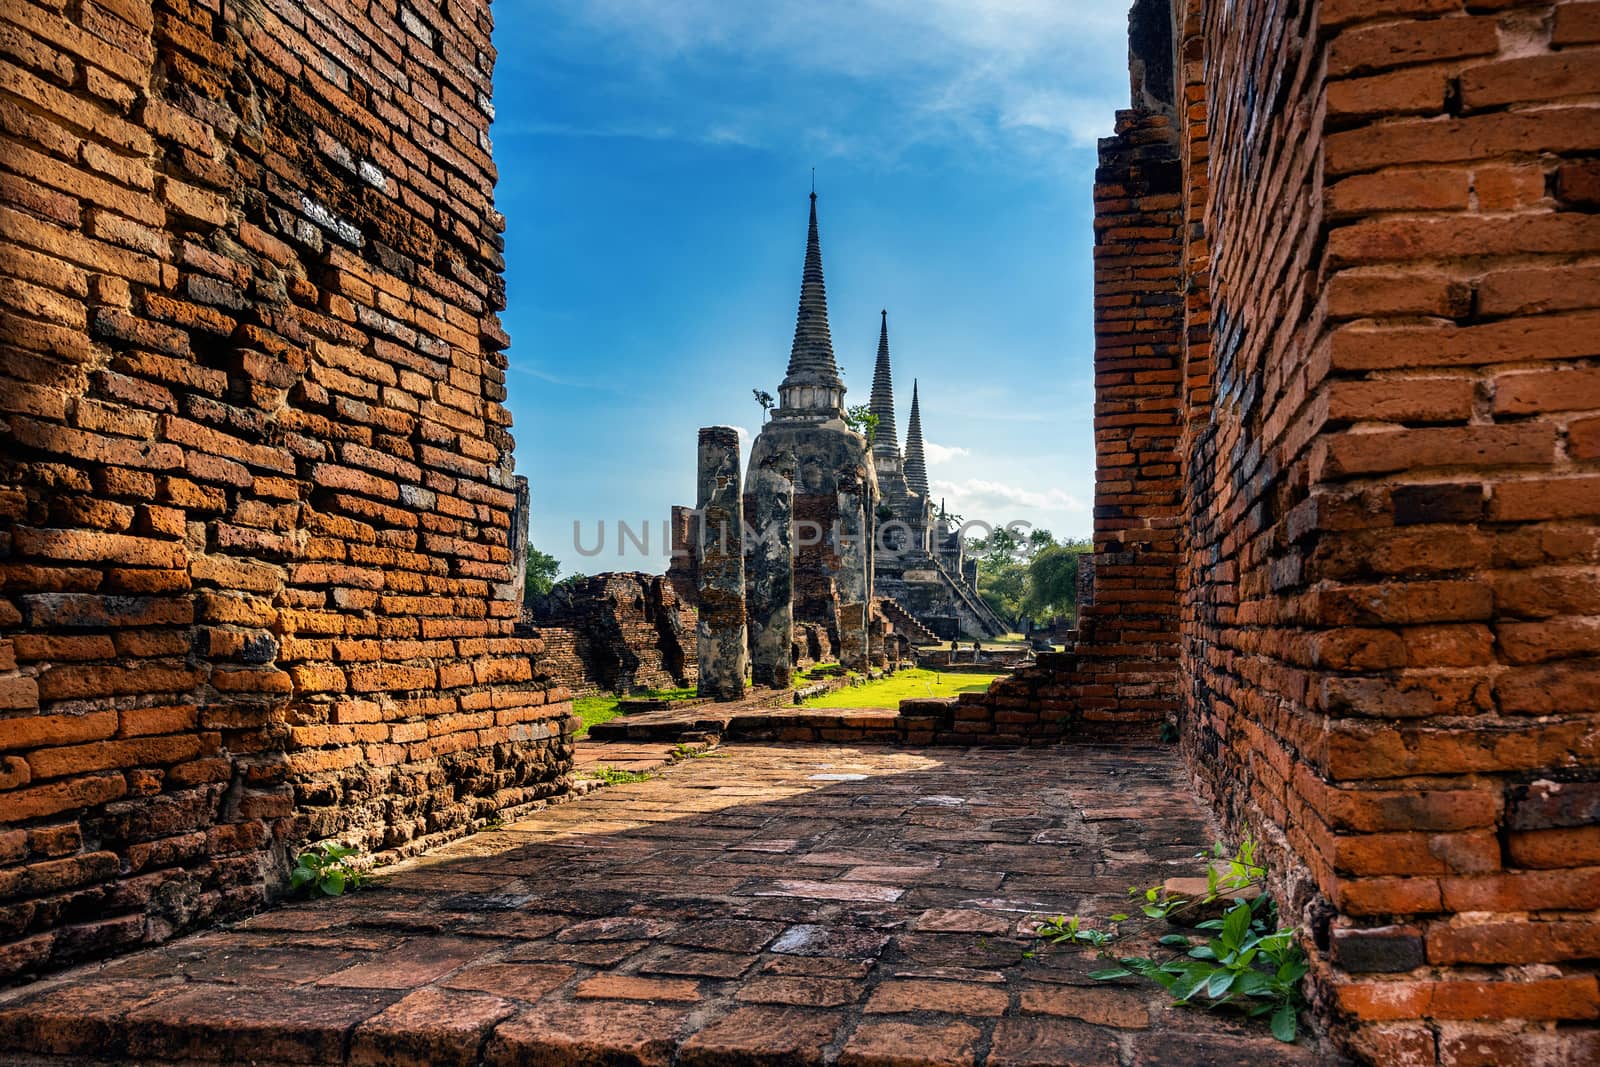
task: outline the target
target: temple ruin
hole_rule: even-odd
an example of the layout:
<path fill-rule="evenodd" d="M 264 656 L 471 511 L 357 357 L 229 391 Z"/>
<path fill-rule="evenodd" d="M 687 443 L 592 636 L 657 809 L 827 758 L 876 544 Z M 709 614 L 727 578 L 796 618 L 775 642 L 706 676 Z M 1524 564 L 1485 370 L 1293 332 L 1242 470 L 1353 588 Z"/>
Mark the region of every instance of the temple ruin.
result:
<path fill-rule="evenodd" d="M 1405 1067 L 1576 1064 L 1600 1061 L 1600 102 L 1600 3 L 1508 0 L 1136 0 L 1130 18 L 1131 99 L 1098 149 L 1094 245 L 1096 498 L 1092 584 L 1073 643 L 979 692 L 805 724 L 807 746 L 739 748 L 644 786 L 636 820 L 621 789 L 574 801 L 572 696 L 521 615 L 500 232 L 488 135 L 494 50 L 488 0 L 348 3 L 16 0 L 0 9 L 0 971 L 0 1055 L 27 1064 L 674 1062 L 988 1063 L 1360 1062 Z M 874 443 L 849 430 L 828 325 L 813 200 L 796 334 L 778 405 L 743 477 L 731 428 L 701 434 L 698 548 L 651 596 L 695 590 L 701 690 L 736 697 L 752 652 L 765 684 L 782 684 L 782 649 L 871 666 L 875 573 L 900 611 L 957 621 L 966 565 L 931 511 L 916 390 L 904 453 L 896 453 L 885 315 Z M 1240 1022 L 1159 1012 L 1068 959 L 1040 980 L 1019 970 L 1035 899 L 1070 908 L 1191 855 L 1212 829 L 1260 841 L 1277 907 L 1306 950 L 1313 1044 L 1276 1046 Z M 374 893 L 280 909 L 295 853 L 324 838 L 388 861 L 442 847 Z M 917 564 L 896 570 L 873 547 L 880 506 L 903 518 Z M 796 540 L 744 551 L 742 516 L 780 523 L 787 503 Z"/>
<path fill-rule="evenodd" d="M 919 396 L 914 382 L 905 453 L 898 444 L 886 309 L 882 314 L 869 410 L 878 419 L 872 442 L 846 424 L 846 388 L 837 368 L 828 318 L 816 205 L 813 191 L 796 328 L 786 375 L 779 387 L 777 404 L 754 443 L 743 513 L 760 540 L 745 547 L 770 569 L 788 570 L 781 581 L 790 599 L 789 618 L 823 628 L 848 669 L 871 666 L 869 627 L 878 602 L 893 601 L 892 612 L 914 622 L 916 629 L 938 639 L 998 637 L 1008 629 L 977 593 L 976 561 L 965 558 L 963 535 L 932 500 L 925 463 Z M 697 564 L 692 552 L 674 562 L 675 583 L 692 587 Z M 783 601 L 757 575 L 767 571 L 751 570 L 751 596 L 768 605 Z M 697 513 L 677 508 L 674 524 L 698 522 Z M 749 632 L 753 651 L 766 628 Z M 789 644 L 772 630 L 771 649 Z M 694 535 L 685 529 L 677 543 L 695 544 Z M 758 684 L 776 676 L 763 668 Z"/>

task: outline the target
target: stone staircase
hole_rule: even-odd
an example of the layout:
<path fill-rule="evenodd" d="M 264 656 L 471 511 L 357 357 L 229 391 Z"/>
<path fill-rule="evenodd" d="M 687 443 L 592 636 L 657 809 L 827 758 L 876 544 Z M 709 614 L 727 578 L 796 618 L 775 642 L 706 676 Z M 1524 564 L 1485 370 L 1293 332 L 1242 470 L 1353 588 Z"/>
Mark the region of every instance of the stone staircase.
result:
<path fill-rule="evenodd" d="M 906 635 L 913 646 L 928 646 L 941 644 L 941 639 L 920 622 L 894 597 L 881 596 L 877 598 L 885 615 L 893 625 L 896 632 Z"/>

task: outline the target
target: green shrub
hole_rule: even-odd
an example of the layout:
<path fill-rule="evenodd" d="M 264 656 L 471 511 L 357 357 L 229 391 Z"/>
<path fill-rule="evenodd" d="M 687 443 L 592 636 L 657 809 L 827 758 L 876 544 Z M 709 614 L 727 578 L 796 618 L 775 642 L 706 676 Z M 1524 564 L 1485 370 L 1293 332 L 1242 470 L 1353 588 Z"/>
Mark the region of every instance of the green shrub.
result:
<path fill-rule="evenodd" d="M 357 854 L 357 849 L 330 841 L 322 841 L 310 845 L 298 856 L 295 867 L 291 874 L 290 887 L 293 892 L 303 892 L 312 897 L 335 896 L 360 888 L 364 879 L 363 873 L 349 862 L 349 857 Z"/>

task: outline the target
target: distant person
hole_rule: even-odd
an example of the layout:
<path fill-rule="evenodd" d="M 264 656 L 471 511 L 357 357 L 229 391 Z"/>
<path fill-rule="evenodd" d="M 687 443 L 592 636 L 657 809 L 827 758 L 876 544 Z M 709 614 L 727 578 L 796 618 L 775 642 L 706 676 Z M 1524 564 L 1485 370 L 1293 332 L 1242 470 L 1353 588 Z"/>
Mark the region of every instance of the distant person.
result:
<path fill-rule="evenodd" d="M 972 644 L 973 662 L 975 664 L 979 663 L 981 652 L 981 641 L 975 638 Z"/>

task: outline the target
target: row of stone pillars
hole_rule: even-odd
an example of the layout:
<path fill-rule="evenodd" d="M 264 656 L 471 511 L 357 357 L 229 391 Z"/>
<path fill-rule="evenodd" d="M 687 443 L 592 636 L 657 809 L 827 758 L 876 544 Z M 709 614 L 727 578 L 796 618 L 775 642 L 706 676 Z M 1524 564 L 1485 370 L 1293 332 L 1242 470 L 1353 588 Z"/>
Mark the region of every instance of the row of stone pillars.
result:
<path fill-rule="evenodd" d="M 793 681 L 791 650 L 794 622 L 795 550 L 793 531 L 797 459 L 789 452 L 770 454 L 750 472 L 748 497 L 741 482 L 739 436 L 733 427 L 710 427 L 699 430 L 697 495 L 698 529 L 692 543 L 697 554 L 699 693 L 724 702 L 744 697 L 747 677 L 757 686 L 786 689 Z M 841 661 L 847 667 L 864 669 L 869 660 L 870 555 L 842 568 L 838 611 Z M 840 508 L 842 542 L 865 547 L 870 537 L 870 521 L 863 508 Z M 745 545 L 747 501 L 754 543 Z"/>

